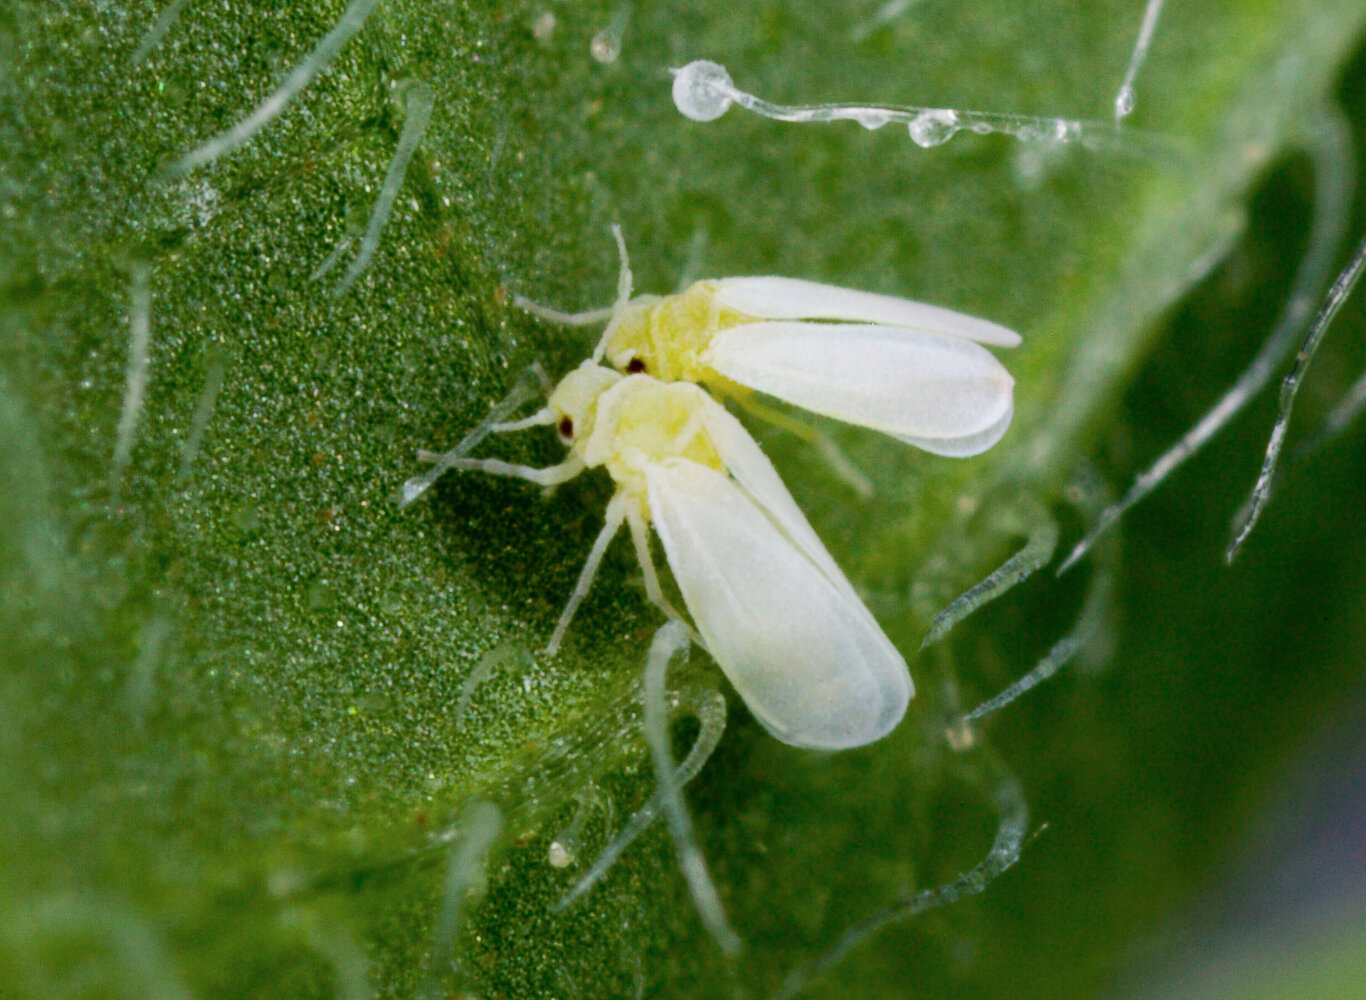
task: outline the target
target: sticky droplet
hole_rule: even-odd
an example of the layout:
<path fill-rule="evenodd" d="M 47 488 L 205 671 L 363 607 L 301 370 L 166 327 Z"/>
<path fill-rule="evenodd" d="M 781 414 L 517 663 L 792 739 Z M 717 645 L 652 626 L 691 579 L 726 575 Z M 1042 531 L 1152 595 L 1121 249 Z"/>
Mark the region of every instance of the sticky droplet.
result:
<path fill-rule="evenodd" d="M 709 60 L 696 60 L 675 71 L 672 92 L 673 99 L 678 111 L 689 119 L 700 122 L 715 120 L 725 113 L 732 105 L 733 82 L 725 67 Z"/>
<path fill-rule="evenodd" d="M 557 840 L 548 845 L 548 862 L 553 867 L 561 869 L 571 866 L 575 859 L 575 854 L 568 846 Z"/>
<path fill-rule="evenodd" d="M 1136 104 L 1136 93 L 1134 87 L 1134 82 L 1148 54 L 1158 21 L 1161 15 L 1165 0 L 1148 0 L 1140 27 L 1128 65 L 1114 102 L 1116 124 L 1134 111 Z"/>
<path fill-rule="evenodd" d="M 1115 100 L 1115 110 L 1116 120 L 1126 117 L 1134 111 L 1136 104 L 1136 93 L 1132 85 L 1125 85 L 1119 91 Z"/>
<path fill-rule="evenodd" d="M 912 140 L 919 146 L 927 148 L 941 145 L 953 137 L 960 129 L 958 115 L 952 109 L 928 109 L 921 112 L 908 123 L 908 131 Z"/>
<path fill-rule="evenodd" d="M 779 105 L 737 88 L 725 67 L 707 60 L 696 60 L 673 72 L 672 94 L 679 113 L 697 122 L 716 120 L 734 104 L 765 118 L 792 123 L 829 123 L 850 120 L 871 131 L 891 123 L 906 124 L 911 139 L 924 149 L 941 145 L 964 130 L 979 135 L 1004 134 L 1022 142 L 1056 144 L 1080 140 L 1089 149 L 1097 149 L 1108 143 L 1132 144 L 1141 133 L 1122 132 L 1116 124 L 1014 113 L 906 105 L 843 104 Z M 1147 136 L 1145 142 L 1155 148 L 1160 145 Z"/>
<path fill-rule="evenodd" d="M 536 41 L 544 45 L 550 42 L 557 26 L 557 18 L 553 11 L 546 11 L 535 18 L 531 25 L 531 32 Z"/>
<path fill-rule="evenodd" d="M 632 10 L 632 4 L 628 2 L 618 7 L 609 24 L 594 35 L 590 42 L 590 54 L 595 61 L 604 64 L 614 63 L 620 55 L 624 36 L 630 21 Z"/>
<path fill-rule="evenodd" d="M 590 43 L 590 54 L 597 62 L 606 64 L 614 62 L 620 56 L 620 39 L 605 30 L 595 34 Z"/>

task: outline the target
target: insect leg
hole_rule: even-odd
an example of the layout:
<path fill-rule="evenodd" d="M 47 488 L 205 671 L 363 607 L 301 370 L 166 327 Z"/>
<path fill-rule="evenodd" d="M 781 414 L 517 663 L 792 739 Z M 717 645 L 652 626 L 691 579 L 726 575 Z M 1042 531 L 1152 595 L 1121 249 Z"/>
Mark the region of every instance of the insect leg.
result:
<path fill-rule="evenodd" d="M 489 429 L 491 433 L 506 433 L 518 431 L 537 426 L 547 426 L 556 423 L 556 417 L 553 411 L 547 407 L 519 420 L 492 424 Z"/>
<path fill-rule="evenodd" d="M 633 288 L 633 278 L 623 233 L 620 225 L 613 223 L 611 229 L 619 254 L 619 268 L 617 292 L 617 299 L 613 306 L 614 311 L 621 308 L 630 300 Z"/>
<path fill-rule="evenodd" d="M 544 368 L 539 361 L 534 361 L 529 365 L 527 370 L 537 381 L 542 391 L 543 395 L 549 398 L 553 393 L 555 388 Z"/>
<path fill-rule="evenodd" d="M 604 526 L 596 539 L 569 600 L 544 651 L 549 655 L 555 654 L 576 611 L 589 590 L 608 545 L 623 523 L 629 502 L 623 494 L 617 493 L 609 503 L 606 510 Z"/>
<path fill-rule="evenodd" d="M 469 471 L 479 471 L 494 475 L 525 479 L 546 487 L 558 485 L 575 477 L 584 469 L 582 460 L 573 455 L 563 463 L 544 468 L 537 468 L 510 463 L 495 459 L 448 458 L 439 456 L 447 468 Z M 419 458 L 433 458 L 433 453 L 419 451 Z"/>
<path fill-rule="evenodd" d="M 616 326 L 615 322 L 629 306 L 633 287 L 633 277 L 629 263 L 629 257 L 620 225 L 614 223 L 611 227 L 612 234 L 616 243 L 619 255 L 619 269 L 616 299 L 608 312 L 608 318 L 614 322 L 609 322 L 591 356 L 594 362 L 601 362 L 605 352 L 609 336 Z"/>
<path fill-rule="evenodd" d="M 642 570 L 647 596 L 651 602 L 669 618 L 684 623 L 683 617 L 666 598 L 661 587 L 650 549 L 647 525 L 638 505 L 633 504 L 628 507 L 626 516 L 637 558 Z M 705 645 L 690 627 L 687 627 L 690 638 L 705 650 Z"/>
<path fill-rule="evenodd" d="M 611 307 L 574 313 L 564 312 L 540 305 L 520 295 L 513 295 L 513 303 L 519 308 L 549 322 L 570 326 L 582 326 L 612 320 L 630 300 L 633 281 L 623 235 L 619 225 L 613 224 L 612 231 L 618 247 L 620 258 L 617 293 L 617 298 Z M 606 344 L 605 336 L 593 353 L 593 361 L 600 361 Z"/>
<path fill-rule="evenodd" d="M 399 499 L 400 506 L 406 506 L 415 500 L 424 492 L 459 459 L 467 455 L 500 425 L 500 421 L 513 413 L 522 405 L 535 397 L 535 391 L 527 382 L 525 374 L 513 387 L 508 396 L 491 408 L 487 416 L 453 448 L 444 453 L 435 453 L 419 449 L 418 460 L 435 463 L 431 469 L 406 481 L 401 488 Z M 537 365 L 533 365 L 530 370 L 539 376 L 543 374 Z"/>

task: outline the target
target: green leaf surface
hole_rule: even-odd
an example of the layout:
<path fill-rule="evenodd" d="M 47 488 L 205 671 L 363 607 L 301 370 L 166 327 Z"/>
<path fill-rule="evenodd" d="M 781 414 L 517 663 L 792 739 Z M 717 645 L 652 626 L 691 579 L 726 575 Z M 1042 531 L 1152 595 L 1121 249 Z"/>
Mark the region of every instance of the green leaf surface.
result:
<path fill-rule="evenodd" d="M 613 548 L 558 657 L 540 653 L 597 530 L 611 485 L 595 474 L 545 495 L 524 482 L 453 474 L 408 509 L 394 502 L 421 449 L 454 446 L 535 360 L 557 377 L 588 353 L 592 332 L 555 330 L 512 307 L 514 292 L 566 310 L 608 305 L 617 273 L 608 225 L 624 226 L 639 291 L 671 292 L 683 275 L 782 274 L 904 295 L 984 316 L 1022 331 L 1025 345 L 1003 356 L 1017 380 L 1017 420 L 1001 446 L 971 461 L 941 459 L 823 422 L 877 491 L 861 501 L 801 442 L 755 427 L 791 490 L 900 649 L 914 651 L 936 612 L 1006 556 L 1049 513 L 1083 526 L 1069 485 L 1083 455 L 1103 442 L 1118 485 L 1198 415 L 1261 339 L 1294 268 L 1304 225 L 1255 226 L 1155 363 L 1162 379 L 1120 398 L 1161 333 L 1157 322 L 1241 236 L 1253 191 L 1280 157 L 1309 145 L 1366 21 L 1360 0 L 1172 4 L 1161 23 L 1128 133 L 1094 151 L 967 134 L 922 150 L 900 129 L 776 124 L 738 110 L 704 125 L 673 110 L 667 68 L 701 57 L 726 64 L 740 87 L 774 101 L 899 103 L 1108 119 L 1141 13 L 1137 3 L 921 0 L 872 30 L 882 4 L 383 2 L 325 69 L 248 142 L 185 174 L 170 165 L 261 103 L 343 15 L 343 3 L 182 3 L 157 44 L 136 58 L 159 4 L 14 0 L 0 11 L 0 755 L 0 993 L 39 997 L 766 996 L 861 917 L 976 865 L 995 833 L 991 781 L 999 766 L 1019 772 L 1043 835 L 982 899 L 881 933 L 812 985 L 810 996 L 1072 996 L 1095 992 L 1128 944 L 1185 898 L 1263 790 L 1276 761 L 1350 680 L 1362 540 L 1325 515 L 1341 482 L 1321 473 L 1240 577 L 1215 564 L 1258 434 L 1159 508 L 1185 528 L 1131 557 L 1106 636 L 1120 638 L 1107 672 L 1073 675 L 986 725 L 973 746 L 945 738 L 953 718 L 1028 668 L 1072 623 L 1086 574 L 1036 580 L 910 663 L 919 694 L 899 732 L 877 745 L 832 756 L 794 750 L 768 738 L 728 690 L 730 720 L 719 750 L 689 791 L 703 846 L 746 951 L 727 960 L 701 930 L 663 829 L 647 834 L 579 907 L 552 905 L 654 786 L 636 705 L 638 679 L 657 618 L 628 545 Z M 357 250 L 420 82 L 434 108 L 372 262 L 344 295 L 332 293 Z M 478 872 L 451 866 L 476 799 L 497 804 L 505 831 Z M 1235 625 L 1309 613 L 1345 623 L 1304 648 Z M 551 433 L 495 438 L 482 453 L 543 466 L 559 459 Z M 550 867 L 546 850 L 583 809 L 577 868 Z M 142 319 L 149 335 L 142 405 L 123 418 Z M 1219 809 L 1207 804 L 1235 748 L 1249 773 Z M 716 669 L 695 653 L 682 685 L 726 688 Z M 625 25 L 617 59 L 589 55 L 596 32 Z M 1267 661 L 1290 648 L 1323 671 Z M 311 277 L 343 241 L 338 266 Z"/>

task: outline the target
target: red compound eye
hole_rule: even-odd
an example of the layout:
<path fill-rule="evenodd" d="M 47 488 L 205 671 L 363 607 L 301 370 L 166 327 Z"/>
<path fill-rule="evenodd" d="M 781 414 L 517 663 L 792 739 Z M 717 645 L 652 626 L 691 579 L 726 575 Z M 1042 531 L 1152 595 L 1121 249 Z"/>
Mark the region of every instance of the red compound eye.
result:
<path fill-rule="evenodd" d="M 643 373 L 646 369 L 646 365 L 644 361 L 637 357 L 632 357 L 627 363 L 625 367 L 625 371 L 630 374 Z"/>
<path fill-rule="evenodd" d="M 574 425 L 573 421 L 570 417 L 566 416 L 560 420 L 557 429 L 560 437 L 566 441 L 572 441 L 574 433 Z"/>

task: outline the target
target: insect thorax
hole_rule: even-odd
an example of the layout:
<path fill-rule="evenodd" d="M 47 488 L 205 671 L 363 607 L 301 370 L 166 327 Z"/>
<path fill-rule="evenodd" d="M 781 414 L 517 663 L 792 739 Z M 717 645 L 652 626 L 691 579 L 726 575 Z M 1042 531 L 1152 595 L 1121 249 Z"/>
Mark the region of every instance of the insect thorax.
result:
<path fill-rule="evenodd" d="M 722 306 L 715 294 L 716 282 L 700 280 L 681 293 L 661 298 L 649 298 L 627 308 L 614 322 L 607 334 L 605 355 L 610 364 L 624 371 L 639 371 L 665 381 L 705 381 L 716 375 L 702 358 L 716 331 L 756 320 Z"/>
<path fill-rule="evenodd" d="M 706 429 L 704 418 L 705 407 L 717 405 L 697 386 L 687 383 L 663 383 L 646 376 L 628 376 L 602 396 L 599 402 L 595 433 L 583 456 L 590 465 L 604 464 L 617 483 L 630 490 L 642 486 L 644 466 L 673 458 L 682 458 L 725 472 L 725 466 Z"/>

